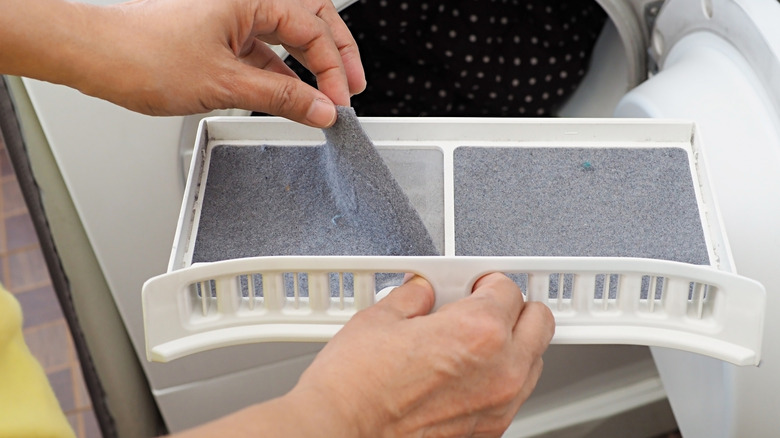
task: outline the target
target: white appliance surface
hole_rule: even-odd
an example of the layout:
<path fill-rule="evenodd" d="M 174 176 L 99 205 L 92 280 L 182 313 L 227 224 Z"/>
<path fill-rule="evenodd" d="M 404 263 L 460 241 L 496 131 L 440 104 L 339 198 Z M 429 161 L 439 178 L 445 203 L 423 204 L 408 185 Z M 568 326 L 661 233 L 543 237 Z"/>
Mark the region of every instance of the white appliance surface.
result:
<path fill-rule="evenodd" d="M 624 117 L 674 117 L 694 120 L 700 128 L 711 176 L 730 243 L 737 273 L 763 282 L 767 290 L 767 307 L 762 364 L 758 367 L 735 367 L 700 356 L 655 348 L 653 354 L 683 435 L 687 437 L 752 437 L 775 436 L 780 427 L 776 409 L 780 392 L 780 381 L 776 377 L 780 369 L 780 323 L 776 316 L 780 310 L 780 297 L 777 248 L 780 243 L 780 202 L 780 86 L 780 31 L 776 25 L 780 15 L 780 5 L 772 1 L 711 1 L 700 2 L 672 1 L 665 6 L 658 18 L 653 44 L 653 55 L 659 60 L 660 72 L 625 96 L 615 114 Z"/>

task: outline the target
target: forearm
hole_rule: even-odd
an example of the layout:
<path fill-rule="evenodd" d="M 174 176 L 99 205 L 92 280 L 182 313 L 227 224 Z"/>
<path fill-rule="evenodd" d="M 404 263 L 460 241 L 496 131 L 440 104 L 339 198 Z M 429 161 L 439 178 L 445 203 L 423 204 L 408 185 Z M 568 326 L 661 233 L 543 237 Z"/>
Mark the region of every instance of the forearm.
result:
<path fill-rule="evenodd" d="M 114 5 L 98 5 L 66 0 L 0 0 L 0 74 L 18 75 L 64 85 L 77 89 L 85 94 L 107 100 L 135 111 L 157 115 L 196 113 L 226 107 L 219 102 L 211 102 L 208 98 L 218 94 L 220 88 L 212 74 L 205 79 L 198 77 L 200 65 L 206 67 L 204 60 L 197 58 L 198 50 L 186 47 L 192 35 L 183 33 L 181 20 L 199 18 L 192 26 L 203 27 L 202 16 L 219 9 L 219 1 L 207 1 L 185 14 L 177 1 L 125 2 Z M 194 89 L 192 96 L 181 97 L 187 88 Z M 231 11 L 225 15 L 231 17 L 237 15 Z M 185 51 L 181 59 L 175 57 Z"/>
<path fill-rule="evenodd" d="M 89 35 L 97 30 L 94 21 L 88 18 L 100 8 L 95 6 L 58 0 L 0 0 L 0 47 L 0 73 L 24 76 L 72 86 L 80 86 L 79 78 L 84 76 L 89 51 L 94 49 L 94 36 Z"/>
<path fill-rule="evenodd" d="M 328 399 L 334 397 L 325 397 L 296 389 L 284 396 L 261 404 L 254 405 L 210 423 L 171 436 L 171 438 L 210 438 L 222 436 L 234 438 L 253 437 L 337 437 L 342 438 L 357 437 L 357 425 L 348 420 L 343 409 L 338 408 L 338 402 Z"/>

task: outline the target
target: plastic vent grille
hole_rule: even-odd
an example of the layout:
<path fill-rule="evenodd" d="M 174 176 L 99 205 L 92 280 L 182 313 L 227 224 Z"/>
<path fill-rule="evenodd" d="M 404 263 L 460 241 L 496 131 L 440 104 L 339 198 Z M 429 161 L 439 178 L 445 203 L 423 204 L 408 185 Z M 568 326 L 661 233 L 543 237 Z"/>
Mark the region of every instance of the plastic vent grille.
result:
<path fill-rule="evenodd" d="M 380 291 L 375 280 L 378 273 L 413 272 L 423 276 L 433 284 L 437 294 L 436 308 L 463 297 L 477 279 L 488 272 L 500 271 L 508 274 L 519 284 L 527 300 L 545 303 L 555 315 L 557 326 L 554 343 L 603 343 L 648 345 L 685 349 L 743 365 L 758 363 L 762 323 L 755 315 L 755 309 L 763 308 L 764 292 L 761 284 L 707 267 L 658 260 L 615 258 L 498 258 L 428 257 L 264 257 L 232 260 L 198 265 L 151 279 L 144 287 L 144 310 L 149 360 L 163 361 L 214 348 L 245 343 L 277 341 L 327 341 L 358 311 L 374 304 Z"/>

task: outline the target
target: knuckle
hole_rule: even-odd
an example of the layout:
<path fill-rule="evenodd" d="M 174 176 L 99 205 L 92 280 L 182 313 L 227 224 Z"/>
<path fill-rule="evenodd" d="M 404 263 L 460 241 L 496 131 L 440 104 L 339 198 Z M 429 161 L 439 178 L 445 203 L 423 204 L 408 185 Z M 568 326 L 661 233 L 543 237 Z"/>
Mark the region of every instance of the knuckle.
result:
<path fill-rule="evenodd" d="M 375 320 L 384 313 L 383 309 L 379 306 L 374 305 L 370 307 L 363 309 L 354 314 L 350 320 L 353 324 L 357 324 L 370 323 Z"/>
<path fill-rule="evenodd" d="M 540 302 L 530 302 L 526 304 L 538 309 L 535 311 L 541 312 L 545 321 L 544 322 L 551 325 L 554 321 L 554 317 L 551 309 L 546 305 Z"/>
<path fill-rule="evenodd" d="M 497 406 L 505 407 L 513 402 L 518 396 L 522 387 L 518 383 L 517 381 L 508 379 L 509 380 L 504 382 L 499 386 L 498 386 L 493 395 L 493 399 Z"/>
<path fill-rule="evenodd" d="M 294 112 L 298 98 L 296 85 L 290 80 L 283 80 L 273 90 L 269 100 L 269 112 L 278 115 L 288 115 Z"/>
<path fill-rule="evenodd" d="M 403 315 L 396 309 L 390 306 L 385 305 L 385 303 L 380 302 L 359 311 L 351 318 L 357 323 L 374 325 L 377 321 L 390 321 L 402 319 Z"/>
<path fill-rule="evenodd" d="M 351 41 L 346 43 L 342 44 L 337 47 L 342 57 L 346 61 L 355 61 L 359 62 L 360 58 L 359 48 L 354 44 Z"/>
<path fill-rule="evenodd" d="M 504 350 L 509 336 L 508 329 L 495 319 L 490 317 L 480 318 L 476 316 L 470 316 L 462 320 L 461 328 L 466 351 L 477 357 L 492 357 Z"/>
<path fill-rule="evenodd" d="M 216 82 L 221 85 L 215 87 L 212 93 L 206 95 L 200 99 L 202 106 L 212 109 L 216 109 L 225 108 L 233 106 L 244 106 L 240 98 L 241 94 L 238 86 L 235 82 L 227 79 Z"/>
<path fill-rule="evenodd" d="M 511 410 L 507 410 L 505 414 L 497 421 L 497 436 L 501 435 L 509 428 L 513 421 L 515 416 L 516 412 Z"/>
<path fill-rule="evenodd" d="M 507 402 L 517 399 L 519 396 L 529 384 L 533 386 L 535 383 L 537 376 L 530 374 L 527 368 L 520 366 L 518 367 L 514 367 L 507 372 L 506 381 L 504 386 L 506 390 L 504 396 L 510 398 Z"/>
<path fill-rule="evenodd" d="M 554 334 L 555 330 L 555 318 L 553 314 L 551 309 L 546 305 L 542 303 L 538 302 L 531 302 L 524 304 L 528 307 L 525 311 L 529 311 L 536 312 L 540 317 L 543 326 L 547 332 L 548 338 L 543 340 L 548 343 Z"/>
<path fill-rule="evenodd" d="M 507 408 L 516 405 L 518 400 L 524 401 L 535 387 L 540 376 L 542 363 L 540 358 L 519 362 L 516 360 L 509 360 L 503 361 L 499 369 L 494 372 L 495 380 L 496 385 L 492 392 L 492 400 L 496 408 Z"/>
<path fill-rule="evenodd" d="M 479 426 L 475 428 L 475 435 L 484 436 L 492 436 L 501 437 L 511 424 L 514 418 L 515 413 L 512 409 L 506 408 L 496 409 L 484 418 L 481 419 Z"/>
<path fill-rule="evenodd" d="M 235 70 L 229 69 L 228 71 L 216 73 L 212 72 L 206 73 L 200 82 L 199 103 L 203 108 L 208 110 L 232 107 L 241 107 L 244 103 L 240 97 L 243 95 L 241 81 L 235 79 L 240 76 L 234 73 Z"/>
<path fill-rule="evenodd" d="M 510 333 L 510 329 L 501 318 L 497 317 L 495 313 L 483 308 L 470 314 L 465 320 L 466 326 L 475 337 L 484 340 L 495 341 L 497 346 L 503 345 L 508 339 Z"/>

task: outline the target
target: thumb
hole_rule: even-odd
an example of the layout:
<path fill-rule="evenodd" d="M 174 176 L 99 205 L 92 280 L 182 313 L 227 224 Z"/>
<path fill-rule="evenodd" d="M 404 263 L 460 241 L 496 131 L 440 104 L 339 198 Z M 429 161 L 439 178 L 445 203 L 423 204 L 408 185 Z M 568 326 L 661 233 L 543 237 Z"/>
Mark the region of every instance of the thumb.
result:
<path fill-rule="evenodd" d="M 337 115 L 334 103 L 323 93 L 314 88 L 297 78 L 275 72 L 259 69 L 246 65 L 241 65 L 233 79 L 235 86 L 226 106 L 277 115 L 301 123 L 314 127 L 323 128 L 332 126 L 335 122 Z"/>
<path fill-rule="evenodd" d="M 429 314 L 433 308 L 435 297 L 434 291 L 429 282 L 420 276 L 414 276 L 402 285 L 396 288 L 385 298 L 374 306 L 380 306 L 389 307 L 401 313 L 405 319 Z"/>

